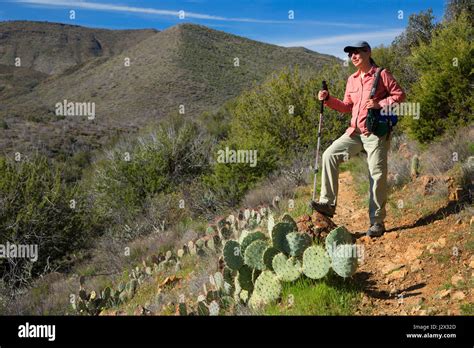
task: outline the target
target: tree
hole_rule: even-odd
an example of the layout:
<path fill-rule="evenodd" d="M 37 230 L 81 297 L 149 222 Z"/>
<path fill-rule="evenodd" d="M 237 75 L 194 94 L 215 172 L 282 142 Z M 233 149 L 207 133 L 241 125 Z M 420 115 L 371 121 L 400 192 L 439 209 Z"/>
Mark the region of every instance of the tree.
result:
<path fill-rule="evenodd" d="M 469 22 L 473 23 L 474 19 L 474 2 L 471 0 L 451 0 L 447 2 L 444 18 L 447 22 L 451 21 L 456 20 L 463 11 L 466 12 L 467 17 Z"/>
<path fill-rule="evenodd" d="M 426 11 L 422 11 L 417 14 L 411 14 L 409 17 L 408 24 L 404 32 L 394 39 L 393 44 L 402 56 L 409 54 L 413 48 L 418 46 L 422 43 L 427 44 L 430 42 L 433 32 L 437 26 L 434 22 L 434 17 L 431 8 Z"/>
<path fill-rule="evenodd" d="M 474 65 L 474 44 L 472 39 L 474 29 L 465 12 L 454 21 L 445 23 L 433 36 L 430 44 L 421 43 L 419 47 L 414 49 L 410 60 L 419 72 L 419 80 L 414 84 L 412 100 L 420 103 L 421 115 L 420 119 L 406 118 L 410 135 L 423 143 L 429 142 L 447 132 L 451 133 L 460 127 L 473 123 L 473 116 L 474 100 L 471 85 L 474 73 L 472 69 Z"/>
<path fill-rule="evenodd" d="M 411 85 L 418 80 L 418 72 L 407 58 L 411 55 L 412 50 L 422 44 L 428 44 L 431 40 L 432 34 L 436 29 L 438 25 L 434 23 L 434 17 L 431 9 L 415 14 L 410 15 L 406 29 L 398 36 L 394 40 L 391 46 L 387 48 L 389 57 L 392 57 L 389 61 L 390 66 L 387 66 L 410 98 Z"/>

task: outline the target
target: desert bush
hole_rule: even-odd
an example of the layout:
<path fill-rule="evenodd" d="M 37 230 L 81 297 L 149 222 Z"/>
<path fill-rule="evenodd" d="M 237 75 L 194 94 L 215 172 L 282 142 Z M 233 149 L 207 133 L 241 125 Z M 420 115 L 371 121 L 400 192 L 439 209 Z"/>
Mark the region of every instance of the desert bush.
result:
<path fill-rule="evenodd" d="M 103 157 L 95 162 L 87 180 L 91 188 L 95 212 L 102 220 L 110 223 L 123 225 L 129 220 L 143 212 L 148 199 L 159 193 L 171 193 L 180 185 L 206 172 L 209 166 L 209 154 L 212 143 L 210 139 L 196 124 L 176 116 L 162 123 L 154 130 L 132 142 L 124 141 L 118 144 Z"/>
<path fill-rule="evenodd" d="M 317 140 L 317 128 L 319 121 L 319 101 L 315 100 L 314 94 L 321 88 L 321 80 L 327 80 L 331 95 L 343 98 L 346 80 L 351 71 L 341 64 L 327 67 L 317 75 L 303 78 L 297 69 L 290 70 L 286 69 L 272 76 L 263 84 L 245 92 L 234 101 L 225 111 L 231 115 L 228 136 L 215 147 L 215 151 L 226 148 L 234 150 L 256 150 L 258 154 L 257 164 L 253 167 L 246 163 L 222 163 L 216 160 L 212 168 L 212 173 L 205 177 L 204 181 L 218 199 L 226 206 L 236 206 L 248 190 L 273 172 L 291 164 L 292 160 L 315 148 Z M 342 134 L 349 122 L 337 116 L 337 112 L 326 109 L 324 131 L 322 137 L 322 148 L 326 147 Z"/>
<path fill-rule="evenodd" d="M 474 135 L 474 127 L 462 127 L 453 135 L 447 135 L 430 144 L 420 156 L 420 161 L 422 169 L 426 174 L 437 175 L 442 175 L 454 167 L 457 163 L 467 162 L 469 156 L 474 156 L 474 150 L 472 146 Z"/>
<path fill-rule="evenodd" d="M 406 118 L 402 119 L 407 124 L 410 136 L 422 143 L 428 143 L 446 133 L 452 135 L 461 127 L 471 124 L 474 120 L 473 115 L 474 99 L 471 88 L 474 44 L 472 40 L 474 28 L 465 13 L 451 22 L 443 23 L 434 33 L 430 43 L 421 43 L 419 47 L 413 49 L 410 59 L 419 72 L 419 78 L 413 86 L 411 100 L 420 103 L 421 114 L 419 119 Z"/>
<path fill-rule="evenodd" d="M 0 244 L 33 245 L 38 246 L 38 260 L 34 262 L 26 258 L 14 258 L 0 259 L 0 274 L 5 282 L 10 286 L 26 285 L 36 276 L 63 266 L 63 258 L 69 253 L 90 245 L 91 237 L 94 232 L 95 224 L 91 218 L 88 204 L 83 193 L 77 185 L 69 186 L 62 179 L 59 167 L 42 156 L 36 155 L 30 158 L 22 158 L 19 162 L 5 157 L 0 157 L 0 231 Z"/>

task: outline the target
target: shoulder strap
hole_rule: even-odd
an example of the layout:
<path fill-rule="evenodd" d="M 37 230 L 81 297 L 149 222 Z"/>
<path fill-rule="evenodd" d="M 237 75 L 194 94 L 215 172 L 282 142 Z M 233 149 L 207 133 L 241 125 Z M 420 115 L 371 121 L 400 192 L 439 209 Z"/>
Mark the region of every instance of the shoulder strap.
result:
<path fill-rule="evenodd" d="M 369 97 L 369 99 L 372 99 L 374 97 L 380 76 L 381 73 L 384 68 L 377 68 L 377 71 L 376 71 L 374 80 Z"/>

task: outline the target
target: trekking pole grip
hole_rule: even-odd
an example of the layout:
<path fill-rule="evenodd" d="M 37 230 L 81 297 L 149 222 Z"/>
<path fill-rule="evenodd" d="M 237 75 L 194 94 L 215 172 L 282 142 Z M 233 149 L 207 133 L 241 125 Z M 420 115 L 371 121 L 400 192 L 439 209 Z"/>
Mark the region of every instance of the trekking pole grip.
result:
<path fill-rule="evenodd" d="M 322 83 L 322 90 L 323 90 L 327 91 L 328 89 L 327 84 L 325 80 L 323 80 Z M 324 100 L 321 101 L 320 111 L 321 115 L 323 112 L 324 104 Z"/>

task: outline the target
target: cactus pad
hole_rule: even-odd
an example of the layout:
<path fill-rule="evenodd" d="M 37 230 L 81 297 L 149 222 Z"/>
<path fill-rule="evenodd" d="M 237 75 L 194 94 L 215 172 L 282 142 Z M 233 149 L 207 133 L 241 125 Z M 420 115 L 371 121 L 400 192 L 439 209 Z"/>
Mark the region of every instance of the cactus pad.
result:
<path fill-rule="evenodd" d="M 263 256 L 263 260 L 265 265 L 267 269 L 272 270 L 273 270 L 272 262 L 274 257 L 275 256 L 281 252 L 277 249 L 273 247 L 269 246 L 264 252 Z"/>
<path fill-rule="evenodd" d="M 236 241 L 232 240 L 230 240 L 226 242 L 226 243 L 223 250 L 223 254 L 227 267 L 231 268 L 233 270 L 239 270 L 242 266 L 244 262 L 243 258 L 241 254 L 240 244 Z"/>
<path fill-rule="evenodd" d="M 268 247 L 268 243 L 263 240 L 255 240 L 247 247 L 244 253 L 244 260 L 245 264 L 252 268 L 260 270 L 264 270 L 265 266 L 263 256 L 265 251 Z"/>
<path fill-rule="evenodd" d="M 343 244 L 351 244 L 352 242 L 352 235 L 344 226 L 340 226 L 330 232 L 326 238 L 325 243 L 326 250 L 331 258 L 332 254 L 335 249 L 338 245 Z"/>
<path fill-rule="evenodd" d="M 318 279 L 322 278 L 327 275 L 330 267 L 330 261 L 329 257 L 327 253 L 322 246 L 316 245 L 308 248 L 304 251 L 303 258 L 303 273 L 308 277 L 312 279 Z"/>
<path fill-rule="evenodd" d="M 287 258 L 282 252 L 273 258 L 272 265 L 273 269 L 277 275 L 280 280 L 288 282 L 291 282 L 299 278 L 301 271 L 301 263 L 294 258 Z"/>
<path fill-rule="evenodd" d="M 293 227 L 291 223 L 285 222 L 281 222 L 276 224 L 273 228 L 272 233 L 272 238 L 273 246 L 282 252 L 286 254 L 290 254 L 290 248 L 288 244 L 288 242 L 286 238 L 287 234 L 293 232 Z"/>
<path fill-rule="evenodd" d="M 270 213 L 268 216 L 267 221 L 267 230 L 269 235 L 271 236 L 273 228 L 274 228 L 275 224 L 275 223 L 274 219 L 273 214 Z"/>
<path fill-rule="evenodd" d="M 237 280 L 239 285 L 241 289 L 246 290 L 250 292 L 253 290 L 252 271 L 252 269 L 245 265 L 240 268 L 237 276 Z"/>
<path fill-rule="evenodd" d="M 290 251 L 289 255 L 294 257 L 299 256 L 303 254 L 304 250 L 310 246 L 312 242 L 312 240 L 310 236 L 304 233 L 294 232 L 292 232 L 286 235 L 286 237 Z"/>
<path fill-rule="evenodd" d="M 267 238 L 266 237 L 262 232 L 258 231 L 257 232 L 253 232 L 249 233 L 246 237 L 242 239 L 241 245 L 241 249 L 242 255 L 245 255 L 245 251 L 248 246 L 253 242 L 257 240 L 264 240 Z"/>
<path fill-rule="evenodd" d="M 285 222 L 289 223 L 293 226 L 293 230 L 297 230 L 297 225 L 293 218 L 292 218 L 290 214 L 286 213 L 282 216 L 281 221 L 281 222 Z"/>
<path fill-rule="evenodd" d="M 282 291 L 282 287 L 280 282 L 277 278 L 272 272 L 268 271 L 263 271 L 255 281 L 254 294 L 257 299 L 258 305 L 271 303 L 279 298 Z"/>
<path fill-rule="evenodd" d="M 343 244 L 338 246 L 337 246 L 331 258 L 333 270 L 341 277 L 346 278 L 351 276 L 356 272 L 358 262 L 356 245 L 350 244 Z"/>

